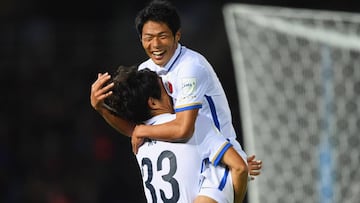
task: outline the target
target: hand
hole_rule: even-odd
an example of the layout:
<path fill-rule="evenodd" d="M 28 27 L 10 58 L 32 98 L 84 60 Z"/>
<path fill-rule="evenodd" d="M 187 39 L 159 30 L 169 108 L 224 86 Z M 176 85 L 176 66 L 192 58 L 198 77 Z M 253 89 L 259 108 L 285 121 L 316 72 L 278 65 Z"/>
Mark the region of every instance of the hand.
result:
<path fill-rule="evenodd" d="M 134 129 L 131 137 L 132 149 L 134 154 L 137 154 L 138 152 L 139 147 L 144 143 L 144 138 L 140 138 L 136 136 L 136 132 L 138 132 L 135 130 L 139 128 L 139 125 L 136 125 Z"/>
<path fill-rule="evenodd" d="M 90 99 L 92 107 L 96 110 L 98 111 L 102 109 L 104 100 L 106 98 L 112 94 L 111 88 L 114 86 L 114 83 L 111 83 L 104 87 L 104 84 L 112 77 L 107 73 L 103 73 L 105 74 L 98 73 L 98 77 L 96 81 L 92 84 L 91 89 Z"/>
<path fill-rule="evenodd" d="M 262 167 L 262 162 L 261 160 L 257 160 L 255 159 L 255 155 L 252 155 L 247 158 L 249 173 L 249 174 L 251 178 L 251 180 L 253 180 L 256 178 L 253 176 L 257 176 L 260 175 L 260 171 Z"/>

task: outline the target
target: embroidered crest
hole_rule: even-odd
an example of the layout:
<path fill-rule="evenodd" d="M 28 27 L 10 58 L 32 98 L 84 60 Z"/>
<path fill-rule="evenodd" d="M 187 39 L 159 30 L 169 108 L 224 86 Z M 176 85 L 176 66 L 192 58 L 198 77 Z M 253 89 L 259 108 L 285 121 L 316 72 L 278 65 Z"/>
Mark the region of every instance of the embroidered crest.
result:
<path fill-rule="evenodd" d="M 169 94 L 172 94 L 173 92 L 173 86 L 172 85 L 168 80 L 166 85 L 167 87 L 167 89 Z"/>

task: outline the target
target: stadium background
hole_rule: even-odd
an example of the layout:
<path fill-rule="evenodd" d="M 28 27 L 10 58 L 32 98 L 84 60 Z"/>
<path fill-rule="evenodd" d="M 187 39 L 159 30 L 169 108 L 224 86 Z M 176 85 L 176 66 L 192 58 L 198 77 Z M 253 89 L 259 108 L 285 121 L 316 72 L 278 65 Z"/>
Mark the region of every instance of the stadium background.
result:
<path fill-rule="evenodd" d="M 1 97 L 0 136 L 0 202 L 9 203 L 17 202 L 52 203 L 95 203 L 111 202 L 134 203 L 143 201 L 140 175 L 130 147 L 129 139 L 116 133 L 91 107 L 89 101 L 90 87 L 98 72 L 108 71 L 121 64 L 129 65 L 139 62 L 146 58 L 136 34 L 133 23 L 136 12 L 143 7 L 146 1 L 54 1 L 34 0 L 24 1 L 1 0 L 0 5 L 0 65 L 1 69 L 0 80 Z M 234 123 L 241 142 L 242 139 L 238 103 L 230 51 L 225 31 L 221 7 L 228 1 L 173 1 L 182 17 L 183 29 L 182 44 L 203 53 L 215 68 L 228 96 L 234 118 Z M 309 1 L 244 0 L 236 2 L 254 4 L 360 12 L 360 8 L 355 1 Z"/>

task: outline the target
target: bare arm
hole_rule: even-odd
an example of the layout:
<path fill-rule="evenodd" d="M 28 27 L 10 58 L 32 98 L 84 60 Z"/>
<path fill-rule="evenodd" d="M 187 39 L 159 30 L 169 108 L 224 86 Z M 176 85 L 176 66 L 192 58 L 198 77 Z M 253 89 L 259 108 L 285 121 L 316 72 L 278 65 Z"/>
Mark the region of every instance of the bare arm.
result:
<path fill-rule="evenodd" d="M 192 135 L 194 130 L 195 122 L 198 113 L 198 109 L 194 109 L 176 113 L 176 118 L 169 122 L 163 124 L 155 125 L 140 125 L 136 126 L 135 131 L 134 129 L 133 135 L 139 138 L 146 138 L 144 137 L 165 141 L 174 141 L 186 139 L 190 138 Z"/>
<path fill-rule="evenodd" d="M 232 177 L 233 184 L 235 196 L 235 203 L 239 203 L 243 202 L 247 190 L 248 174 L 248 168 L 245 162 L 238 153 L 233 147 L 230 147 L 225 153 L 222 159 L 222 162 L 229 167 Z"/>
<path fill-rule="evenodd" d="M 97 112 L 101 113 L 100 114 L 109 125 L 117 131 L 122 134 L 126 136 L 131 137 L 131 135 L 134 129 L 135 125 L 119 117 L 115 116 L 109 112 L 106 108 L 102 107 L 103 110 Z"/>
<path fill-rule="evenodd" d="M 104 118 L 107 123 L 120 133 L 122 134 L 130 137 L 133 131 L 135 125 L 110 113 L 110 111 L 105 108 L 103 104 L 104 103 L 104 99 L 111 95 L 112 93 L 111 88 L 115 85 L 112 83 L 105 86 L 104 85 L 110 78 L 111 77 L 108 73 L 104 73 L 104 74 L 99 73 L 98 76 L 97 80 L 92 84 L 91 89 L 90 99 L 92 107 Z"/>
<path fill-rule="evenodd" d="M 187 139 L 191 137 L 194 131 L 195 121 L 198 114 L 198 109 L 192 109 L 194 110 L 189 110 L 181 112 L 176 113 L 176 118 L 169 122 L 163 124 L 155 125 L 137 125 L 134 130 L 132 136 L 132 141 L 131 139 L 132 145 L 133 153 L 137 154 L 138 149 L 142 144 L 143 139 L 146 138 L 155 139 L 165 141 L 176 141 L 183 140 Z"/>

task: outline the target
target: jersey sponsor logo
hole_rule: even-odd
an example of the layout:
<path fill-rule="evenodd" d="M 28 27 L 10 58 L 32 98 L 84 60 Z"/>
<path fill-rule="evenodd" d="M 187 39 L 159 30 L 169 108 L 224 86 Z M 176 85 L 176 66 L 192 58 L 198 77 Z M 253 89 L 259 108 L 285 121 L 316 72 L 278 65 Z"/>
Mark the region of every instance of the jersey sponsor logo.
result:
<path fill-rule="evenodd" d="M 182 89 L 181 93 L 182 91 L 182 96 L 184 96 L 185 97 L 190 95 L 195 92 L 196 88 L 196 78 L 183 78 L 182 81 L 182 85 L 181 87 Z"/>

